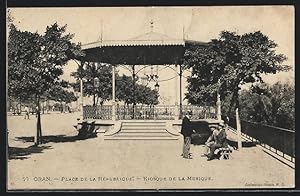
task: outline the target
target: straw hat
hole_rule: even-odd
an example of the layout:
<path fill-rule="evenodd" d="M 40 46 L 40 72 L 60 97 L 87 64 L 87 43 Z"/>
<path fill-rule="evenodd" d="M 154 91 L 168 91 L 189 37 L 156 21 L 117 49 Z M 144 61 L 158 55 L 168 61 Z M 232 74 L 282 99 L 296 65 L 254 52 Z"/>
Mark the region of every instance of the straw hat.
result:
<path fill-rule="evenodd" d="M 225 126 L 224 122 L 220 121 L 222 122 L 219 122 L 219 124 L 222 128 L 223 127 Z"/>
<path fill-rule="evenodd" d="M 209 124 L 209 128 L 218 128 L 220 126 L 218 124 L 214 123 L 213 124 Z"/>

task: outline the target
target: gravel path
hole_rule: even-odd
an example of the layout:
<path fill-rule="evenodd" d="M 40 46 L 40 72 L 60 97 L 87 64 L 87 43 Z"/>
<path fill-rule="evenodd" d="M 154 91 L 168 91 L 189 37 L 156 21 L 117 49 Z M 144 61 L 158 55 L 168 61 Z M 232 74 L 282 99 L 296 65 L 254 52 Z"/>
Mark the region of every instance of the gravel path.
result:
<path fill-rule="evenodd" d="M 254 147 L 244 148 L 239 151 L 233 151 L 231 160 L 218 160 L 208 161 L 202 155 L 204 151 L 204 146 L 192 146 L 193 159 L 187 160 L 181 158 L 182 140 L 158 141 L 113 141 L 103 140 L 104 135 L 98 134 L 98 137 L 84 140 L 73 140 L 77 132 L 73 127 L 79 114 L 48 114 L 42 115 L 42 122 L 43 134 L 48 142 L 40 147 L 29 147 L 34 144 L 32 137 L 35 133 L 35 126 L 36 120 L 32 115 L 30 120 L 25 120 L 20 116 L 8 116 L 10 156 L 8 163 L 8 189 L 137 189 L 179 189 L 247 188 L 261 188 L 294 187 L 294 170 L 266 154 L 260 148 Z"/>

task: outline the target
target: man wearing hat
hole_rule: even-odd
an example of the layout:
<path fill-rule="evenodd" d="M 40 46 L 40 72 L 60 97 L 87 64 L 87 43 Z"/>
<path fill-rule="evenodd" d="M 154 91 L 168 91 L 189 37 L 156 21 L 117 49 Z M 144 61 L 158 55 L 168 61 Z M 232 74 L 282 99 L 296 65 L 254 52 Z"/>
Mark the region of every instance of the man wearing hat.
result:
<path fill-rule="evenodd" d="M 192 113 L 191 111 L 188 111 L 182 121 L 181 132 L 184 138 L 183 151 L 183 155 L 182 153 L 183 158 L 190 159 L 191 159 L 191 156 L 189 152 L 190 151 L 191 139 L 191 135 L 195 132 L 193 128 L 190 120 Z"/>
<path fill-rule="evenodd" d="M 210 125 L 211 131 L 212 129 L 212 134 L 208 139 L 206 143 L 205 143 L 206 145 L 209 149 L 210 150 L 207 156 L 208 156 L 208 161 L 214 159 L 214 151 L 219 148 L 223 147 L 227 147 L 227 143 L 226 138 L 227 136 L 224 127 L 224 123 L 222 122 L 217 123 L 219 124 L 214 124 Z"/>

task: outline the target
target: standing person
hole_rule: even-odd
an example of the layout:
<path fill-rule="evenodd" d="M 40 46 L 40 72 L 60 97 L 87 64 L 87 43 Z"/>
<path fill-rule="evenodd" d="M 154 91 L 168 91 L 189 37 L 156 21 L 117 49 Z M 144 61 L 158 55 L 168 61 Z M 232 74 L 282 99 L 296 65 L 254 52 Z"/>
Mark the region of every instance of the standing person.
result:
<path fill-rule="evenodd" d="M 191 140 L 191 136 L 194 132 L 194 130 L 193 128 L 190 120 L 192 113 L 191 111 L 188 111 L 182 121 L 181 134 L 182 134 L 184 139 L 183 150 L 183 155 L 182 153 L 183 158 L 189 159 L 193 159 L 191 157 L 190 150 Z"/>
<path fill-rule="evenodd" d="M 30 113 L 29 108 L 26 104 L 25 109 L 25 114 L 24 118 L 25 120 L 27 116 L 27 119 L 29 119 L 29 111 Z"/>

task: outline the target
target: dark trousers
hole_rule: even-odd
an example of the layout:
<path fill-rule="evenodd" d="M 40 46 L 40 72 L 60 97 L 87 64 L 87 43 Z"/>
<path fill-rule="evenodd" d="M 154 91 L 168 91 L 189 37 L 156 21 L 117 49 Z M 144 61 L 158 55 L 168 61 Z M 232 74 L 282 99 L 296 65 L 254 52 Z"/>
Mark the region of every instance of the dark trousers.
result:
<path fill-rule="evenodd" d="M 220 144 L 212 144 L 210 147 L 210 151 L 208 155 L 208 158 L 213 158 L 214 154 L 214 151 L 217 149 L 222 147 L 222 145 Z"/>
<path fill-rule="evenodd" d="M 183 152 L 183 158 L 188 158 L 189 156 L 191 141 L 191 137 L 189 136 L 184 136 Z"/>
<path fill-rule="evenodd" d="M 25 116 L 24 117 L 25 120 L 27 116 L 27 119 L 29 119 L 29 112 L 26 112 Z"/>

